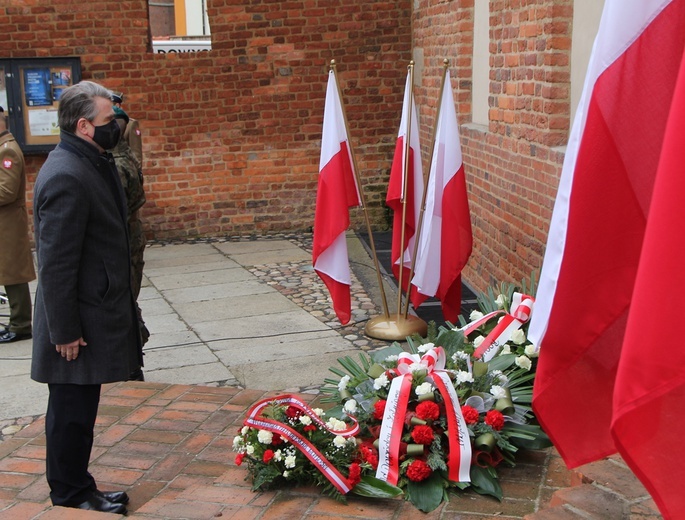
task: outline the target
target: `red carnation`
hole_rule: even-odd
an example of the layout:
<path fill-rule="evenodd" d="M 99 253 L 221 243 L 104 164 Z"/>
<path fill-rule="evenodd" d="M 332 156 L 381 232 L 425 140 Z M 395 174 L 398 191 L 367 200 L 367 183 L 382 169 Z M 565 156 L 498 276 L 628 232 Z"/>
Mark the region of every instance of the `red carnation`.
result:
<path fill-rule="evenodd" d="M 504 417 L 502 413 L 496 410 L 491 410 L 487 412 L 485 419 L 485 423 L 491 426 L 493 429 L 498 431 L 502 429 L 504 425 Z"/>
<path fill-rule="evenodd" d="M 378 455 L 375 449 L 372 444 L 362 444 L 360 447 L 361 452 L 362 460 L 370 464 L 374 470 L 377 469 L 378 463 Z"/>
<path fill-rule="evenodd" d="M 438 419 L 440 414 L 440 410 L 439 405 L 432 401 L 425 401 L 418 404 L 416 408 L 416 413 L 418 417 L 424 420 L 430 420 L 434 421 Z"/>
<path fill-rule="evenodd" d="M 287 408 L 285 413 L 287 417 L 291 419 L 295 419 L 302 415 L 302 411 L 299 409 L 291 405 Z"/>
<path fill-rule="evenodd" d="M 411 433 L 412 440 L 418 444 L 426 445 L 430 445 L 433 441 L 434 437 L 434 433 L 431 427 L 426 425 L 419 425 L 414 427 Z"/>
<path fill-rule="evenodd" d="M 282 439 L 280 434 L 274 432 L 272 438 L 271 446 L 272 445 L 276 446 L 282 444 L 283 444 L 284 441 Z"/>
<path fill-rule="evenodd" d="M 415 482 L 419 482 L 424 480 L 431 475 L 432 471 L 428 464 L 421 460 L 416 459 L 407 468 L 406 474 L 409 479 Z"/>
<path fill-rule="evenodd" d="M 462 414 L 467 425 L 468 424 L 476 424 L 479 419 L 479 412 L 475 408 L 465 405 L 461 407 Z"/>
<path fill-rule="evenodd" d="M 353 487 L 361 481 L 361 468 L 359 464 L 355 462 L 350 465 L 348 479 L 352 487 Z"/>
<path fill-rule="evenodd" d="M 303 428 L 305 432 L 314 431 L 318 430 L 317 429 L 317 426 L 313 424 L 311 424 L 304 426 L 304 428 Z"/>
<path fill-rule="evenodd" d="M 385 400 L 378 400 L 374 405 L 374 410 L 373 417 L 378 420 L 382 420 L 384 415 L 384 412 L 387 401 Z"/>
<path fill-rule="evenodd" d="M 236 465 L 239 466 L 241 465 L 244 458 L 245 457 L 245 453 L 240 453 L 236 455 L 235 460 Z"/>
<path fill-rule="evenodd" d="M 274 457 L 274 453 L 273 450 L 268 449 L 264 451 L 263 457 L 263 461 L 264 463 L 268 463 Z"/>

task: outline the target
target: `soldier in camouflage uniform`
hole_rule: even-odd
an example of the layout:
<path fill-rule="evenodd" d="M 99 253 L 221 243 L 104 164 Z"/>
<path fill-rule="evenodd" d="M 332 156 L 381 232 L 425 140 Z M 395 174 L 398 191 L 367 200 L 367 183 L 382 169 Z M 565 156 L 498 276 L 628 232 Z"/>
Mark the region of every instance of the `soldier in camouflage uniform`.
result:
<path fill-rule="evenodd" d="M 132 287 L 133 297 L 137 300 L 140 290 L 142 281 L 144 262 L 143 256 L 146 243 L 142 222 L 139 215 L 139 210 L 146 201 L 143 185 L 142 165 L 126 138 L 126 128 L 130 121 L 128 116 L 119 106 L 114 105 L 115 119 L 120 125 L 122 137 L 116 146 L 109 151 L 113 155 L 127 199 L 129 238 L 132 268 Z M 143 345 L 149 338 L 149 332 L 144 322 L 140 308 L 136 303 Z M 143 374 L 141 370 L 131 375 L 131 379 L 143 380 Z"/>

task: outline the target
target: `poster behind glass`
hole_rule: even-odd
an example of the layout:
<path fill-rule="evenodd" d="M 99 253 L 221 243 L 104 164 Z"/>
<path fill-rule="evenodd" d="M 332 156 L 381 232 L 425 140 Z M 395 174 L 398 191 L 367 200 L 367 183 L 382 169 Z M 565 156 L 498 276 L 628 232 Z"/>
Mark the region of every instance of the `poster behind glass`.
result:
<path fill-rule="evenodd" d="M 60 98 L 64 89 L 80 80 L 80 70 L 77 63 L 47 61 L 43 62 L 37 60 L 32 63 L 22 63 L 18 68 L 21 85 L 21 107 L 23 116 L 24 134 L 24 143 L 29 146 L 56 145 L 59 141 L 59 131 L 57 113 Z"/>

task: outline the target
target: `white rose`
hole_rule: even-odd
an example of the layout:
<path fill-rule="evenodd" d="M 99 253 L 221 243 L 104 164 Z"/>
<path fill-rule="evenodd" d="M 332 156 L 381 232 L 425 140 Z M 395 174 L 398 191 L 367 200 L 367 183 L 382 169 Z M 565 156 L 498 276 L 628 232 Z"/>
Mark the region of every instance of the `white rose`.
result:
<path fill-rule="evenodd" d="M 498 306 L 500 308 L 504 308 L 504 306 L 506 299 L 504 295 L 503 294 L 499 294 L 496 299 L 495 302 Z"/>
<path fill-rule="evenodd" d="M 356 412 L 357 408 L 357 404 L 356 400 L 352 399 L 351 399 L 347 401 L 346 402 L 344 406 L 344 411 L 347 413 L 352 414 Z"/>
<path fill-rule="evenodd" d="M 389 383 L 389 379 L 385 373 L 384 373 L 374 380 L 373 386 L 375 390 L 379 390 L 386 387 Z"/>
<path fill-rule="evenodd" d="M 456 374 L 456 380 L 458 384 L 465 383 L 463 382 L 468 382 L 472 383 L 474 380 L 473 376 L 470 372 L 464 371 L 458 371 Z"/>
<path fill-rule="evenodd" d="M 505 344 L 499 354 L 500 355 L 511 354 L 511 349 L 510 345 L 506 344 Z"/>
<path fill-rule="evenodd" d="M 477 310 L 473 310 L 470 314 L 469 317 L 470 321 L 475 321 L 483 317 L 484 315 L 483 313 Z"/>
<path fill-rule="evenodd" d="M 243 428 L 241 430 L 241 434 L 244 435 L 245 435 L 249 432 L 250 428 L 247 426 L 243 426 Z"/>
<path fill-rule="evenodd" d="M 300 415 L 299 418 L 300 423 L 304 425 L 305 426 L 311 425 L 312 421 L 312 419 L 307 415 Z"/>
<path fill-rule="evenodd" d="M 431 383 L 427 382 L 425 382 L 420 385 L 416 387 L 415 392 L 417 396 L 421 396 L 422 395 L 431 393 L 433 390 Z"/>
<path fill-rule="evenodd" d="M 289 471 L 287 470 L 285 470 L 282 475 L 283 475 L 284 478 L 287 478 L 289 475 Z"/>
<path fill-rule="evenodd" d="M 501 385 L 507 383 L 508 379 L 506 375 L 500 370 L 495 370 L 490 373 L 493 378 L 497 378 L 499 381 Z"/>
<path fill-rule="evenodd" d="M 296 465 L 296 458 L 294 455 L 290 455 L 285 457 L 285 459 L 284 463 L 285 467 L 291 469 L 295 467 Z"/>
<path fill-rule="evenodd" d="M 344 430 L 348 427 L 347 426 L 345 422 L 333 417 L 331 417 L 326 424 L 329 429 L 333 431 L 340 431 Z"/>
<path fill-rule="evenodd" d="M 496 399 L 501 399 L 507 397 L 507 393 L 505 389 L 501 386 L 497 385 L 493 385 L 490 390 L 490 394 Z"/>
<path fill-rule="evenodd" d="M 333 443 L 336 447 L 340 448 L 345 446 L 347 442 L 346 438 L 344 437 L 339 435 L 334 438 Z"/>
<path fill-rule="evenodd" d="M 515 344 L 517 345 L 521 345 L 526 342 L 526 337 L 524 331 L 520 329 L 516 329 L 518 330 L 514 331 L 511 337 L 511 341 Z"/>
<path fill-rule="evenodd" d="M 481 335 L 480 335 L 473 339 L 473 344 L 475 348 L 479 348 L 477 347 L 486 339 Z"/>
<path fill-rule="evenodd" d="M 521 368 L 525 369 L 526 370 L 530 370 L 532 365 L 531 361 L 528 357 L 524 355 L 525 356 L 520 356 L 515 358 L 515 364 Z"/>
<path fill-rule="evenodd" d="M 525 354 L 530 358 L 538 357 L 539 353 L 537 351 L 534 345 L 530 344 L 525 347 Z"/>
<path fill-rule="evenodd" d="M 417 349 L 419 353 L 425 353 L 435 348 L 435 347 L 434 343 L 430 342 L 425 344 L 420 345 Z"/>
<path fill-rule="evenodd" d="M 263 444 L 271 444 L 272 440 L 273 440 L 273 436 L 272 432 L 264 430 L 259 430 L 257 437 L 259 442 Z"/>
<path fill-rule="evenodd" d="M 346 376 L 343 376 L 338 384 L 338 390 L 341 392 L 347 388 L 347 385 L 351 379 L 349 375 L 344 375 Z"/>
<path fill-rule="evenodd" d="M 254 454 L 255 449 L 253 445 L 249 444 L 246 447 L 246 452 L 249 456 L 250 455 Z"/>
<path fill-rule="evenodd" d="M 325 416 L 325 413 L 323 409 L 319 408 L 316 408 L 312 410 L 314 414 L 315 414 L 319 417 L 321 417 Z"/>

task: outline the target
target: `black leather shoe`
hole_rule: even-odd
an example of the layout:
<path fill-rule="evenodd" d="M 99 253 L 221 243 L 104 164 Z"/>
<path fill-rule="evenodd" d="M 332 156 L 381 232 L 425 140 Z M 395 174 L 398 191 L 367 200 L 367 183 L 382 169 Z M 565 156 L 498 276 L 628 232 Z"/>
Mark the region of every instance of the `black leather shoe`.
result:
<path fill-rule="evenodd" d="M 86 510 L 92 510 L 102 512 L 120 514 L 127 514 L 127 509 L 124 504 L 116 503 L 106 500 L 103 495 L 92 492 L 88 499 L 74 508 Z"/>
<path fill-rule="evenodd" d="M 102 497 L 106 500 L 113 503 L 122 504 L 128 504 L 129 500 L 127 493 L 123 491 L 113 492 L 104 492 L 97 490 L 93 493 Z"/>
<path fill-rule="evenodd" d="M 28 333 L 24 334 L 19 334 L 12 332 L 8 330 L 3 331 L 5 332 L 0 333 L 0 343 L 8 343 L 32 338 L 32 334 Z"/>
<path fill-rule="evenodd" d="M 131 381 L 145 381 L 144 374 L 142 370 L 143 369 L 139 367 L 137 370 L 135 370 L 129 375 L 128 380 Z"/>

